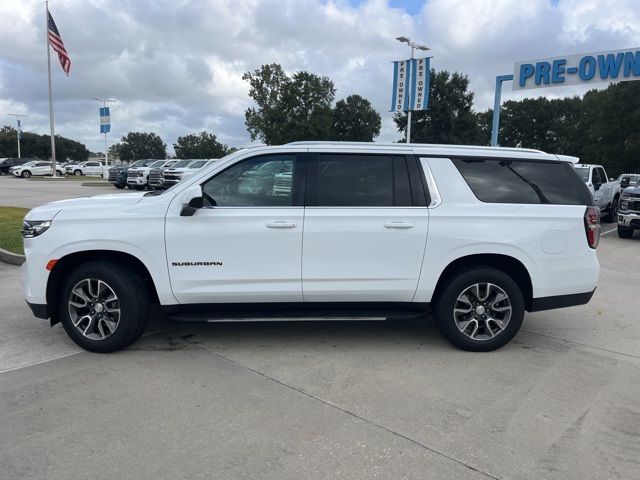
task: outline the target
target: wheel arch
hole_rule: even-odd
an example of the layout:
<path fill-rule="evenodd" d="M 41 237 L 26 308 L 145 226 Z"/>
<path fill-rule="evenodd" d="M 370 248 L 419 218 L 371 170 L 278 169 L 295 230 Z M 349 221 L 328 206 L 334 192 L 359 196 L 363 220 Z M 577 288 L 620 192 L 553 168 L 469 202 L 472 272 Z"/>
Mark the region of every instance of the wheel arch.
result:
<path fill-rule="evenodd" d="M 149 297 L 151 303 L 159 303 L 159 299 L 155 283 L 151 274 L 148 269 L 140 259 L 129 253 L 113 250 L 86 250 L 75 252 L 68 254 L 57 260 L 49 275 L 47 282 L 46 293 L 46 299 L 52 326 L 60 321 L 57 317 L 55 305 L 56 305 L 56 300 L 64 284 L 65 275 L 81 264 L 91 261 L 97 261 L 116 262 L 130 266 L 139 275 L 148 291 Z"/>
<path fill-rule="evenodd" d="M 533 295 L 533 287 L 530 273 L 522 262 L 514 257 L 502 254 L 473 254 L 461 257 L 448 264 L 442 272 L 436 284 L 433 295 L 434 300 L 438 297 L 449 279 L 459 272 L 467 270 L 474 267 L 493 267 L 507 274 L 517 283 L 521 290 L 525 301 L 525 308 L 528 312 L 531 307 Z"/>

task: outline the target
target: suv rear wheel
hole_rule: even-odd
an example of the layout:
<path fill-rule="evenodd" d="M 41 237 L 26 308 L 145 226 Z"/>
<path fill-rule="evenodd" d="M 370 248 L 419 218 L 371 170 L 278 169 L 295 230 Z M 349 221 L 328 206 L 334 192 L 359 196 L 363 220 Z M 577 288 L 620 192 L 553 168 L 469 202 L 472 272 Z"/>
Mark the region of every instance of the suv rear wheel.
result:
<path fill-rule="evenodd" d="M 135 271 L 123 264 L 95 261 L 83 264 L 72 271 L 65 281 L 58 303 L 58 312 L 65 331 L 74 342 L 81 347 L 92 352 L 105 353 L 116 351 L 126 347 L 138 339 L 146 327 L 148 320 L 149 300 L 145 286 Z"/>
<path fill-rule="evenodd" d="M 501 271 L 491 267 L 478 267 L 471 270 L 459 273 L 450 279 L 436 300 L 434 311 L 436 322 L 441 332 L 455 346 L 468 351 L 492 351 L 505 345 L 516 335 L 522 323 L 525 309 L 522 292 L 514 280 L 508 275 Z"/>

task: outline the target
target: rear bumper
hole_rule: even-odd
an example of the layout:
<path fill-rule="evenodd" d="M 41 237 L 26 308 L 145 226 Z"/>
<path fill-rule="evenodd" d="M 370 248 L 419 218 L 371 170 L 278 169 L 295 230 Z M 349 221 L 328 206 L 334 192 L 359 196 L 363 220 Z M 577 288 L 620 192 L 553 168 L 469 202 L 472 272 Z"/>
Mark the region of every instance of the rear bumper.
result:
<path fill-rule="evenodd" d="M 595 291 L 595 288 L 593 291 L 575 294 L 571 294 L 545 297 L 533 298 L 531 302 L 531 306 L 528 312 L 534 312 L 581 305 L 588 303 L 592 297 Z"/>
<path fill-rule="evenodd" d="M 27 304 L 31 310 L 34 316 L 38 318 L 47 319 L 50 317 L 47 304 L 41 304 L 31 303 L 27 301 Z"/>

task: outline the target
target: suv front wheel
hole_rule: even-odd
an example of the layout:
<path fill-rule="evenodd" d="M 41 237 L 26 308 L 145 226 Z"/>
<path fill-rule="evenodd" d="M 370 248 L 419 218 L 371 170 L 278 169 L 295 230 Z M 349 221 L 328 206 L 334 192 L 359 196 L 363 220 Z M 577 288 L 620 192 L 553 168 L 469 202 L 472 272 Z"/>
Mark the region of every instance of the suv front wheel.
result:
<path fill-rule="evenodd" d="M 80 265 L 67 277 L 58 302 L 58 313 L 65 331 L 74 342 L 81 347 L 92 352 L 107 353 L 119 350 L 129 345 L 139 338 L 146 327 L 148 319 L 149 300 L 145 286 L 136 272 L 124 264 L 95 261 Z"/>
<path fill-rule="evenodd" d="M 434 311 L 436 322 L 443 335 L 454 345 L 467 351 L 492 351 L 505 345 L 516 335 L 522 323 L 525 309 L 523 294 L 514 280 L 508 275 L 501 271 L 491 267 L 479 267 L 460 273 L 449 279 L 446 285 L 436 300 Z"/>

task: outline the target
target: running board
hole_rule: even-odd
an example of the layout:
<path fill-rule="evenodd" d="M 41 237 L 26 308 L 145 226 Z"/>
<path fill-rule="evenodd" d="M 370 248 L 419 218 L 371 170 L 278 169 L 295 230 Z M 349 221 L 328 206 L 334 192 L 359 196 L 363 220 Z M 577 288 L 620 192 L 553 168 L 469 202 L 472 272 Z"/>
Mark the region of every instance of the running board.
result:
<path fill-rule="evenodd" d="M 308 305 L 292 304 L 263 304 L 201 305 L 186 305 L 168 306 L 162 307 L 167 320 L 184 323 L 252 322 L 277 322 L 290 321 L 295 322 L 322 321 L 380 321 L 401 319 L 408 320 L 422 318 L 426 312 L 425 304 L 348 304 L 312 304 Z"/>

